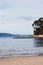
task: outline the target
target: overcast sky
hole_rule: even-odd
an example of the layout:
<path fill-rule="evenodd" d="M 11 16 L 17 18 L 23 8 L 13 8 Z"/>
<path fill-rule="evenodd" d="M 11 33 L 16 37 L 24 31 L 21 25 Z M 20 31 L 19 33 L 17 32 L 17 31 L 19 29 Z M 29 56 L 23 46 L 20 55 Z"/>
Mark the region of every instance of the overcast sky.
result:
<path fill-rule="evenodd" d="M 43 0 L 0 0 L 0 33 L 3 32 L 7 33 L 20 34 L 33 34 L 33 31 L 32 24 L 34 21 L 34 20 L 38 19 L 38 18 L 43 16 Z"/>

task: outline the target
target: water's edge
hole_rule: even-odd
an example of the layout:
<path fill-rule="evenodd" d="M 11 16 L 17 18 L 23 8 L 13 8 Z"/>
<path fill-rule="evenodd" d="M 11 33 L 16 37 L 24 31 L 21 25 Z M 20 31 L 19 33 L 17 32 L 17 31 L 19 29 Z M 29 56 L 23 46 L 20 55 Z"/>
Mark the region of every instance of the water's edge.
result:
<path fill-rule="evenodd" d="M 34 56 L 43 55 L 43 49 L 42 51 L 43 47 L 38 47 L 40 48 L 35 48 L 23 49 L 22 48 L 14 49 L 2 50 L 0 50 L 0 57 L 8 57 L 15 56 L 13 57 L 18 56 Z"/>

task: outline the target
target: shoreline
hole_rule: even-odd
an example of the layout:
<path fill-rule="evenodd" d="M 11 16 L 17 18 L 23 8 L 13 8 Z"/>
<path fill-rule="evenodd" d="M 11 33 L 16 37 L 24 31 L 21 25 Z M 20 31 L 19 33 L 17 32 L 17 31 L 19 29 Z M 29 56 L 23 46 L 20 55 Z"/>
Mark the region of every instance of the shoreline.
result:
<path fill-rule="evenodd" d="M 43 35 L 32 35 L 25 37 L 26 36 L 22 37 L 18 37 L 12 39 L 26 39 L 37 38 L 43 38 Z"/>

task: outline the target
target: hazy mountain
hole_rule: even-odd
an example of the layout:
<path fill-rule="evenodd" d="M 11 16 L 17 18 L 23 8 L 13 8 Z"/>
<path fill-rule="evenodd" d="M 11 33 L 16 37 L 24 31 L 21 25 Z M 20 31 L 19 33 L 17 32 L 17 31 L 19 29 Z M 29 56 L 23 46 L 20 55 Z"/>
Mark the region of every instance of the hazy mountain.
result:
<path fill-rule="evenodd" d="M 0 37 L 15 37 L 20 35 L 14 34 L 4 33 L 0 33 Z"/>
<path fill-rule="evenodd" d="M 30 35 L 22 35 L 16 34 L 4 33 L 0 33 L 0 37 L 13 37 L 14 39 L 23 38 L 32 38 L 34 36 Z"/>

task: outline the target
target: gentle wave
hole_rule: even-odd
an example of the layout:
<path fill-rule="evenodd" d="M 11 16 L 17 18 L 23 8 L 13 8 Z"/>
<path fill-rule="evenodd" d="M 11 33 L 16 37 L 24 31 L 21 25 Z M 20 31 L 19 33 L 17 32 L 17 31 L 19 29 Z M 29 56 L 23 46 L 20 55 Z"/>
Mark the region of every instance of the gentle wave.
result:
<path fill-rule="evenodd" d="M 13 49 L 3 50 L 5 49 L 1 50 L 0 51 L 0 57 L 4 57 L 11 56 L 34 56 L 43 54 L 43 49 L 42 51 L 43 47 L 38 47 L 40 48 L 19 48 Z"/>

